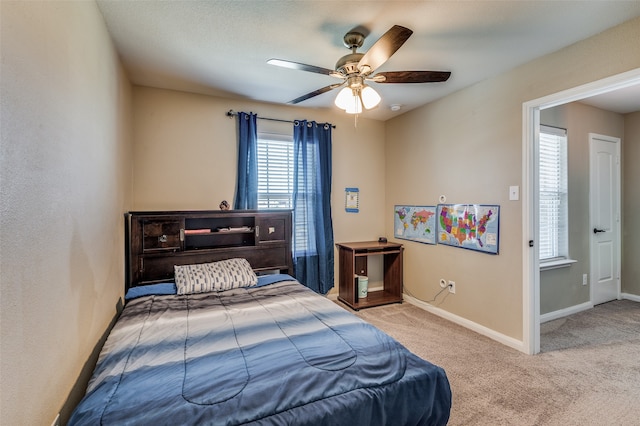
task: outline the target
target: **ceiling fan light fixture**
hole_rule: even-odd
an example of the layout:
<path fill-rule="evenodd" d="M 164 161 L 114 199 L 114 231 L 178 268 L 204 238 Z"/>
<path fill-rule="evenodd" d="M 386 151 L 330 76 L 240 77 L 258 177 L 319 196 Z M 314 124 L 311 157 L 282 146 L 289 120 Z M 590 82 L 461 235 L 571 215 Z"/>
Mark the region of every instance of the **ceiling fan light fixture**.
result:
<path fill-rule="evenodd" d="M 338 94 L 334 102 L 336 106 L 344 110 L 350 114 L 358 114 L 362 112 L 362 103 L 358 94 L 358 90 L 348 87 L 344 87 Z"/>
<path fill-rule="evenodd" d="M 365 85 L 362 89 L 358 87 L 354 88 L 348 87 L 350 86 L 345 87 L 339 92 L 334 101 L 335 105 L 344 110 L 350 114 L 360 114 L 365 109 L 371 109 L 376 107 L 380 103 L 381 99 L 380 95 L 372 88 L 369 86 Z"/>
<path fill-rule="evenodd" d="M 362 90 L 361 95 L 362 101 L 366 109 L 371 109 L 376 107 L 380 103 L 381 99 L 380 95 L 371 87 L 366 85 Z"/>

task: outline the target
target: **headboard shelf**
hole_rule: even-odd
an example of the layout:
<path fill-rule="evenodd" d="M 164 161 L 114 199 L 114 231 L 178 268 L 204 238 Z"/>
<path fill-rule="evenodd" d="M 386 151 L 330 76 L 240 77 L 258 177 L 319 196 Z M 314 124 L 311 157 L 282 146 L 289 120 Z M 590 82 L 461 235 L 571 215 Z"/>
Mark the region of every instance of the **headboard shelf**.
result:
<path fill-rule="evenodd" d="M 278 270 L 284 273 L 293 274 L 293 266 L 291 254 L 291 211 L 268 211 L 238 210 L 236 211 L 185 211 L 129 212 L 125 216 L 127 247 L 125 291 L 130 287 L 172 280 L 174 272 L 174 265 L 205 263 L 239 257 L 246 258 L 256 272 Z"/>

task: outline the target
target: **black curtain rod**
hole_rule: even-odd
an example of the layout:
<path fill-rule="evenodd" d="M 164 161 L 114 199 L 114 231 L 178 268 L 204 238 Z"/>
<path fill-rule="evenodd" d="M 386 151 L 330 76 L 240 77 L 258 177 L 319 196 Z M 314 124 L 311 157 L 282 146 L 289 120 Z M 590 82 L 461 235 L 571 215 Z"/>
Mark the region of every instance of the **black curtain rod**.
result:
<path fill-rule="evenodd" d="M 296 122 L 292 120 L 288 120 L 280 119 L 263 117 L 257 116 L 258 119 L 280 122 L 294 123 Z M 226 114 L 227 116 L 231 118 L 232 117 L 237 116 L 237 112 L 233 111 L 234 110 L 229 110 Z M 328 124 L 335 130 L 336 126 L 330 123 L 325 123 Z"/>

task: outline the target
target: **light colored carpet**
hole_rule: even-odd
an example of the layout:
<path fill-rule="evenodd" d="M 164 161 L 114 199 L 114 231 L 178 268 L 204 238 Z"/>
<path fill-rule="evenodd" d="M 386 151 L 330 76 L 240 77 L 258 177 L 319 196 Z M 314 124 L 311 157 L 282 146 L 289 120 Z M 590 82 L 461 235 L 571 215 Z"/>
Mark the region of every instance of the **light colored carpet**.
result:
<path fill-rule="evenodd" d="M 624 300 L 604 304 L 573 316 L 542 324 L 541 347 L 545 352 L 534 356 L 526 355 L 407 303 L 363 309 L 355 314 L 394 337 L 415 354 L 445 369 L 452 387 L 453 403 L 449 425 L 640 425 L 640 304 Z"/>

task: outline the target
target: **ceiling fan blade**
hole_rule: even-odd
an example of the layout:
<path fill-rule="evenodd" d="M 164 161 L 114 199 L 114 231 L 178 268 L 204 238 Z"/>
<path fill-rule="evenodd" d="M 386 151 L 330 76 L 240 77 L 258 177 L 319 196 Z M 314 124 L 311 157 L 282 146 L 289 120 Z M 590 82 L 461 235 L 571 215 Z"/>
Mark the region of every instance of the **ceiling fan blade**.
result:
<path fill-rule="evenodd" d="M 413 31 L 401 26 L 395 25 L 379 38 L 359 61 L 358 68 L 362 74 L 367 75 L 371 73 L 385 62 L 405 43 L 408 38 L 412 35 Z"/>
<path fill-rule="evenodd" d="M 372 79 L 379 83 L 418 83 L 441 82 L 447 81 L 451 74 L 451 72 L 439 71 L 397 71 L 395 72 L 381 72 L 376 74 Z M 383 75 L 384 79 L 378 78 Z"/>
<path fill-rule="evenodd" d="M 312 92 L 306 94 L 288 102 L 286 103 L 291 104 L 296 104 L 306 100 L 324 93 L 334 89 L 343 85 L 344 83 L 345 82 L 341 83 L 338 83 L 323 87 Z"/>
<path fill-rule="evenodd" d="M 286 68 L 311 72 L 317 73 L 325 75 L 330 75 L 335 74 L 335 71 L 333 70 L 306 64 L 279 59 L 268 59 L 267 63 L 273 65 Z"/>

